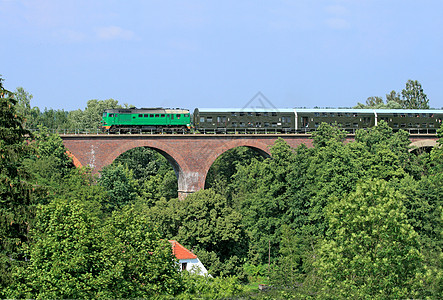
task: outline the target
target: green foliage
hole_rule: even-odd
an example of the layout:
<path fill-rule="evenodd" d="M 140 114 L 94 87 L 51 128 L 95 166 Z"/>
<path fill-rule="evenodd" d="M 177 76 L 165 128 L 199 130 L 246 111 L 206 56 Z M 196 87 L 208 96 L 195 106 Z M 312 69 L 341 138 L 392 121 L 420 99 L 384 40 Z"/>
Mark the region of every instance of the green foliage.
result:
<path fill-rule="evenodd" d="M 119 164 L 115 165 L 105 166 L 100 172 L 101 176 L 98 180 L 98 184 L 102 186 L 105 191 L 106 191 L 107 195 L 106 199 L 103 199 L 105 204 L 106 210 L 111 211 L 121 208 L 127 204 L 134 201 L 137 195 L 137 182 L 133 178 L 132 172 L 126 167 Z"/>
<path fill-rule="evenodd" d="M 385 181 L 379 180 L 371 180 L 357 186 L 356 191 L 341 199 L 335 197 L 328 206 L 326 217 L 329 223 L 329 227 L 326 238 L 321 246 L 319 259 L 313 264 L 317 267 L 318 276 L 323 279 L 322 293 L 328 298 L 356 298 L 385 299 L 414 298 L 420 295 L 418 291 L 421 287 L 420 277 L 423 269 L 421 264 L 424 259 L 419 250 L 418 235 L 408 222 L 405 208 L 403 202 L 405 197 L 400 193 L 389 187 Z"/>
<path fill-rule="evenodd" d="M 426 94 L 425 94 L 421 85 L 417 80 L 408 80 L 405 89 L 401 91 L 402 97 L 403 108 L 412 109 L 429 109 L 429 101 Z"/>
<path fill-rule="evenodd" d="M 142 215 L 135 213 L 133 207 L 128 206 L 119 212 L 115 212 L 103 224 L 99 203 L 95 201 L 88 201 L 80 195 L 69 199 L 58 199 L 45 206 L 39 206 L 36 225 L 33 230 L 33 240 L 27 252 L 31 259 L 28 263 L 16 269 L 17 282 L 6 290 L 8 297 L 45 299 L 52 298 L 149 298 L 167 294 L 172 295 L 178 293 L 182 288 L 178 265 L 172 254 L 171 246 L 167 241 L 163 240 Z"/>
<path fill-rule="evenodd" d="M 102 100 L 93 99 L 87 102 L 87 106 L 84 111 L 80 110 L 70 111 L 68 117 L 70 120 L 72 129 L 79 129 L 86 130 L 84 129 L 92 130 L 96 130 L 99 128 L 102 115 L 105 109 L 121 108 L 121 105 L 119 105 L 117 100 L 112 99 Z"/>
<path fill-rule="evenodd" d="M 176 299 L 225 299 L 233 297 L 240 296 L 244 292 L 244 288 L 235 276 L 217 277 L 216 278 L 205 276 L 194 275 L 184 272 L 182 276 L 184 285 L 186 288 L 184 292 L 176 297 Z"/>
<path fill-rule="evenodd" d="M 315 147 L 324 147 L 333 142 L 343 142 L 347 135 L 345 131 L 341 129 L 336 125 L 334 126 L 330 126 L 330 125 L 326 123 L 322 123 L 316 131 L 312 133 L 312 135 L 313 143 Z"/>
<path fill-rule="evenodd" d="M 34 187 L 30 181 L 31 176 L 23 165 L 23 159 L 32 154 L 32 149 L 26 141 L 27 136 L 31 136 L 29 132 L 23 128 L 23 118 L 16 111 L 17 102 L 13 97 L 12 93 L 3 88 L 2 82 L 4 80 L 0 77 L 0 288 L 11 282 L 10 270 L 11 266 L 17 262 L 24 259 L 20 246 L 27 240 L 27 236 L 29 225 L 34 213 L 33 200 L 31 193 Z"/>
<path fill-rule="evenodd" d="M 382 97 L 375 96 L 367 98 L 366 104 L 358 103 L 354 108 L 364 109 L 364 108 L 387 109 L 429 109 L 429 100 L 424 92 L 422 87 L 420 83 L 416 80 L 407 80 L 405 88 L 401 92 L 401 98 L 400 94 L 393 90 L 388 94 L 386 94 L 386 103 L 384 103 Z"/>
<path fill-rule="evenodd" d="M 139 209 L 142 213 L 147 215 L 152 222 L 156 224 L 162 234 L 165 238 L 177 240 L 184 246 L 196 253 L 211 275 L 215 276 L 220 275 L 241 275 L 242 269 L 239 261 L 239 257 L 245 257 L 245 252 L 247 252 L 247 238 L 241 224 L 241 214 L 229 206 L 227 199 L 220 195 L 216 194 L 212 189 L 199 191 L 190 195 L 184 200 L 172 199 L 168 201 L 164 198 L 157 202 L 155 206 L 151 207 L 141 205 Z"/>

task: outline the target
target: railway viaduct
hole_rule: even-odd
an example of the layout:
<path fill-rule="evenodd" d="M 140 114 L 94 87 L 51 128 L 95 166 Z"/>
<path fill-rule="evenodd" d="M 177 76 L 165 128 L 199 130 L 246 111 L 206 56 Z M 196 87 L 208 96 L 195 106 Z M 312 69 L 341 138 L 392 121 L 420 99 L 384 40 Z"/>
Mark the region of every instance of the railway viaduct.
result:
<path fill-rule="evenodd" d="M 296 147 L 302 144 L 312 148 L 312 141 L 309 134 L 217 134 L 198 134 L 152 135 L 148 134 L 116 135 L 91 134 L 87 135 L 61 135 L 64 144 L 72 155 L 76 166 L 91 166 L 93 175 L 97 173 L 105 166 L 110 164 L 121 154 L 133 148 L 140 147 L 149 147 L 161 153 L 173 167 L 178 179 L 178 197 L 182 199 L 189 194 L 204 188 L 207 172 L 218 156 L 230 149 L 241 146 L 253 148 L 263 155 L 269 155 L 269 147 L 281 136 L 291 147 Z M 436 143 L 437 139 L 436 135 L 411 135 L 411 144 L 420 147 L 433 147 Z M 353 135 L 348 135 L 348 141 L 353 140 Z"/>

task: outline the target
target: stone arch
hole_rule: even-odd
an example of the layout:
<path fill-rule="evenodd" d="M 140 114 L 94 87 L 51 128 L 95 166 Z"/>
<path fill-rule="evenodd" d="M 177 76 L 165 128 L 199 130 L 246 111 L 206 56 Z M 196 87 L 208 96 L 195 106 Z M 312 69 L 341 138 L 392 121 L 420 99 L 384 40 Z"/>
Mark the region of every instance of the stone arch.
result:
<path fill-rule="evenodd" d="M 140 140 L 136 141 L 123 143 L 116 149 L 108 155 L 103 166 L 111 164 L 118 156 L 127 151 L 136 148 L 141 147 L 145 147 L 150 148 L 156 151 L 162 155 L 169 162 L 173 169 L 176 175 L 178 183 L 178 192 L 186 190 L 186 185 L 187 179 L 184 173 L 188 168 L 186 162 L 180 154 L 176 151 L 167 145 L 159 141 L 151 141 Z"/>
<path fill-rule="evenodd" d="M 409 151 L 412 152 L 416 151 L 429 149 L 435 147 L 437 144 L 437 140 L 427 139 L 425 140 L 419 140 L 411 143 Z"/>
<path fill-rule="evenodd" d="M 209 170 L 217 158 L 227 151 L 239 147 L 247 147 L 255 150 L 261 155 L 265 157 L 271 157 L 269 149 L 270 145 L 266 144 L 262 142 L 251 140 L 245 141 L 247 140 L 231 140 L 214 149 L 209 156 L 205 163 L 203 169 L 204 171 L 203 186 L 206 181 L 206 178 Z"/>

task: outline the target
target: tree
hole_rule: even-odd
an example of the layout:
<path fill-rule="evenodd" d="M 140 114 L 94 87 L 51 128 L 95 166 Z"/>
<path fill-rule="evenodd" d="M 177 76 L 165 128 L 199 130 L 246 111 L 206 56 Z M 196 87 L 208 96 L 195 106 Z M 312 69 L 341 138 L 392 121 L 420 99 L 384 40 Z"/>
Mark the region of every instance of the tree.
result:
<path fill-rule="evenodd" d="M 342 198 L 334 198 L 328 206 L 326 214 L 329 225 L 327 235 L 321 246 L 320 257 L 315 263 L 319 276 L 323 279 L 322 295 L 327 298 L 357 298 L 386 299 L 413 298 L 420 297 L 419 291 L 421 287 L 422 263 L 423 258 L 419 251 L 420 247 L 417 234 L 407 220 L 406 211 L 403 204 L 404 196 L 392 188 L 384 180 L 371 180 L 357 185 L 357 190 Z"/>
<path fill-rule="evenodd" d="M 172 254 L 171 244 L 160 237 L 156 229 L 147 221 L 146 217 L 138 213 L 129 205 L 120 211 L 116 211 L 107 219 L 103 220 L 99 202 L 95 198 L 94 188 L 83 187 L 84 192 L 61 196 L 47 205 L 40 205 L 38 211 L 35 225 L 32 230 L 32 241 L 29 245 L 27 253 L 30 260 L 22 266 L 16 268 L 14 274 L 17 281 L 6 289 L 6 296 L 13 298 L 62 299 L 97 298 L 151 298 L 177 294 L 182 288 L 177 262 Z"/>
<path fill-rule="evenodd" d="M 25 91 L 23 87 L 17 87 L 15 93 L 15 98 L 17 101 L 17 112 L 25 118 L 25 123 L 29 122 L 31 120 L 27 120 L 30 118 L 31 109 L 31 105 L 30 102 L 34 96 L 29 93 Z"/>
<path fill-rule="evenodd" d="M 27 137 L 31 136 L 30 132 L 23 128 L 23 118 L 16 111 L 17 100 L 14 99 L 13 95 L 14 94 L 3 88 L 2 79 L 0 76 L 0 282 L 0 286 L 8 285 L 11 281 L 10 272 L 11 265 L 24 260 L 23 252 L 21 249 L 22 244 L 27 240 L 29 225 L 34 215 L 32 196 L 32 191 L 34 187 L 30 181 L 31 176 L 23 166 L 23 159 L 32 153 L 32 149 L 27 142 Z"/>
<path fill-rule="evenodd" d="M 73 111 L 69 112 L 69 117 L 71 124 L 71 129 L 82 129 L 95 130 L 99 128 L 100 122 L 102 118 L 102 115 L 105 109 L 121 108 L 122 106 L 118 104 L 118 101 L 113 99 L 102 100 L 92 99 L 87 102 L 87 106 L 84 111 L 80 110 Z"/>
<path fill-rule="evenodd" d="M 405 89 L 403 89 L 401 93 L 402 95 L 402 99 L 403 107 L 409 109 L 429 109 L 429 101 L 426 94 L 425 94 L 421 85 L 417 80 L 408 80 Z"/>
<path fill-rule="evenodd" d="M 105 204 L 106 210 L 111 211 L 121 208 L 127 204 L 135 200 L 137 195 L 137 182 L 133 178 L 132 172 L 126 167 L 120 164 L 116 165 L 105 166 L 100 172 L 101 176 L 98 180 L 98 184 L 102 186 L 107 194 L 107 198 L 102 200 Z"/>

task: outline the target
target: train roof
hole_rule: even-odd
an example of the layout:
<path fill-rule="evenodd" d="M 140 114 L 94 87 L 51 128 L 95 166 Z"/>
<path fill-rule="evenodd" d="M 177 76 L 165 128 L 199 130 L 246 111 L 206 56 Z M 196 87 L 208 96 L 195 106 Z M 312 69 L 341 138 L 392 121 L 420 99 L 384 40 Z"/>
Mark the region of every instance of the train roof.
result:
<path fill-rule="evenodd" d="M 387 114 L 396 113 L 400 114 L 417 113 L 424 113 L 443 114 L 443 110 L 433 109 L 368 109 L 346 108 L 295 108 L 291 109 L 285 108 L 196 108 L 196 111 L 203 112 L 225 113 L 228 112 L 280 112 L 314 113 L 364 113 L 373 114 L 374 112 L 380 114 Z"/>
<path fill-rule="evenodd" d="M 189 110 L 185 109 L 181 109 L 177 108 L 178 109 L 166 108 L 117 108 L 113 109 L 106 109 L 105 112 L 112 113 L 131 113 L 138 114 L 149 113 L 170 114 L 185 114 L 189 113 Z"/>
<path fill-rule="evenodd" d="M 225 112 L 288 112 L 293 113 L 295 109 L 283 108 L 261 108 L 247 107 L 245 108 L 195 108 L 200 112 L 212 112 L 216 113 L 218 112 L 220 113 Z"/>

